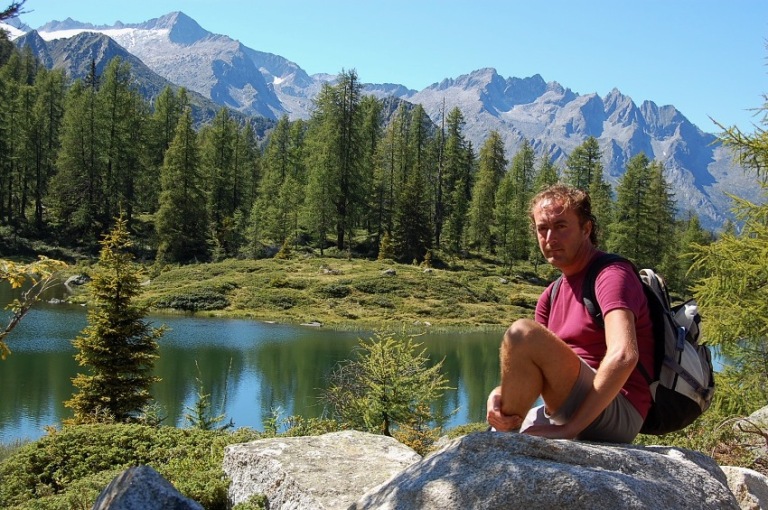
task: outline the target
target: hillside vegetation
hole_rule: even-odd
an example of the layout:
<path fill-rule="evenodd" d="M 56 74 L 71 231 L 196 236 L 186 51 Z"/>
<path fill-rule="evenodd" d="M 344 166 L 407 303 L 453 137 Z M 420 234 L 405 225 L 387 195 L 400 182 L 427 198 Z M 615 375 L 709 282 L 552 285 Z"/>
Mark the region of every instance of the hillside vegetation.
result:
<path fill-rule="evenodd" d="M 289 259 L 232 260 L 216 263 L 167 267 L 146 283 L 143 298 L 156 309 L 241 317 L 284 323 L 316 323 L 333 328 L 371 330 L 381 328 L 420 326 L 451 329 L 502 328 L 518 317 L 531 316 L 546 280 L 534 273 L 530 265 L 510 268 L 482 259 L 457 260 L 448 267 L 430 268 L 393 262 L 327 257 L 301 254 Z"/>

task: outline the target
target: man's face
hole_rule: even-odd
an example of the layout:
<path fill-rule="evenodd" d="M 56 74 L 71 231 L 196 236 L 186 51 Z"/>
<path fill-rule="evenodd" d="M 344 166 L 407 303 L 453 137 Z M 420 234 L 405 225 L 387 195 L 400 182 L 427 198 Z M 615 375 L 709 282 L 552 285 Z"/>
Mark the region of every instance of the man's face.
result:
<path fill-rule="evenodd" d="M 546 199 L 538 203 L 533 210 L 533 215 L 539 247 L 546 260 L 554 266 L 562 270 L 580 263 L 584 255 L 590 252 L 591 245 L 589 238 L 591 224 L 588 222 L 582 226 L 574 209 L 566 208 L 558 202 Z"/>

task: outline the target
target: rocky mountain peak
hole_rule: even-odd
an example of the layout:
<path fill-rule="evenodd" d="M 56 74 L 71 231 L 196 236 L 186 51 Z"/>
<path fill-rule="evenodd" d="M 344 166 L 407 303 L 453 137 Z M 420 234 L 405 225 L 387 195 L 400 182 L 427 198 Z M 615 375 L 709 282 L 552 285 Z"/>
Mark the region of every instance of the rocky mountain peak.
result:
<path fill-rule="evenodd" d="M 561 166 L 573 150 L 590 136 L 596 137 L 601 147 L 607 177 L 615 185 L 629 159 L 640 152 L 663 163 L 669 182 L 684 189 L 679 195 L 678 211 L 696 209 L 706 227 L 719 226 L 731 205 L 724 192 L 736 192 L 751 200 L 750 190 L 733 170 L 738 168 L 726 150 L 717 144 L 714 136 L 703 133 L 672 106 L 658 106 L 651 101 L 643 101 L 640 107 L 616 87 L 602 98 L 595 93 L 579 94 L 555 81 L 546 82 L 539 73 L 526 78 L 502 77 L 493 67 L 484 67 L 454 78 L 448 77 L 417 92 L 397 84 L 365 84 L 364 92 L 383 99 L 402 100 L 421 105 L 435 123 L 452 108 L 459 108 L 465 116 L 465 135 L 474 147 L 481 147 L 492 129 L 501 134 L 509 158 L 517 151 L 524 140 Z M 150 70 L 166 80 L 247 115 L 261 115 L 275 120 L 286 113 L 291 120 L 310 118 L 315 97 L 324 83 L 335 80 L 335 75 L 320 73 L 310 76 L 297 64 L 283 57 L 249 48 L 227 36 L 212 34 L 182 12 L 177 11 L 141 24 L 102 28 L 69 19 L 44 25 L 43 39 L 66 38 L 79 30 L 100 31 L 113 38 Z M 55 56 L 57 66 L 69 67 L 67 58 Z M 72 43 L 67 51 L 78 53 L 77 44 Z M 95 44 L 81 39 L 78 44 Z"/>
<path fill-rule="evenodd" d="M 138 28 L 149 30 L 169 30 L 169 39 L 174 43 L 184 45 L 190 45 L 211 35 L 213 35 L 201 27 L 196 21 L 180 11 L 176 11 L 136 26 Z"/>
<path fill-rule="evenodd" d="M 69 30 L 85 30 L 107 28 L 104 26 L 97 26 L 90 23 L 85 23 L 74 20 L 70 17 L 69 17 L 62 21 L 53 20 L 38 28 L 38 32 L 51 32 Z"/>

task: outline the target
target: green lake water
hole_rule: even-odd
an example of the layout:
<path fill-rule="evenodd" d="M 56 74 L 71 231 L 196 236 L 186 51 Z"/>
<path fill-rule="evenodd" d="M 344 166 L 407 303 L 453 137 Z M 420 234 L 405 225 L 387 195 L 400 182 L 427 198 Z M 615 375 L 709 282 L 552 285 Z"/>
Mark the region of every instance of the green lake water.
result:
<path fill-rule="evenodd" d="M 146 319 L 156 326 L 164 324 L 170 328 L 159 341 L 160 355 L 155 364 L 155 374 L 162 380 L 153 386 L 153 395 L 168 417 L 164 424 L 187 426 L 184 415 L 197 399 L 199 378 L 217 410 L 233 420 L 235 427 L 249 427 L 262 430 L 264 420 L 272 415 L 272 409 L 280 409 L 283 417 L 294 415 L 317 417 L 324 413 L 319 397 L 335 365 L 340 361 L 352 357 L 360 337 L 369 337 L 370 333 L 328 331 L 322 328 L 282 325 L 246 320 L 170 315 L 151 315 Z M 61 420 L 72 415 L 62 403 L 73 395 L 71 380 L 79 370 L 71 342 L 86 326 L 86 309 L 82 306 L 41 302 L 36 305 L 6 340 L 13 353 L 0 364 L 0 442 L 7 443 L 19 439 L 36 439 L 45 434 L 45 426 L 60 426 Z M 452 388 L 435 406 L 436 410 L 454 413 L 446 425 L 450 427 L 470 422 L 484 421 L 486 396 L 499 381 L 498 357 L 500 331 L 441 334 L 426 333 L 419 338 L 432 361 L 443 360 L 443 372 Z M 4 305 L 11 297 L 5 284 L 0 289 L 0 304 Z"/>

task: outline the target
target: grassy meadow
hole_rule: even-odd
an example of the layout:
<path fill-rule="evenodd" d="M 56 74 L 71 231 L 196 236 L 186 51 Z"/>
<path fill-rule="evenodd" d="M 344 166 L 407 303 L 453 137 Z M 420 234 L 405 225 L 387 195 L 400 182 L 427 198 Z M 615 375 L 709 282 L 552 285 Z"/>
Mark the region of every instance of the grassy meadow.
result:
<path fill-rule="evenodd" d="M 549 266 L 540 266 L 538 276 L 531 266 L 507 267 L 486 259 L 464 259 L 432 268 L 381 261 L 301 254 L 288 259 L 232 260 L 216 263 L 165 267 L 147 280 L 142 298 L 155 309 L 247 318 L 280 323 L 317 323 L 330 328 L 362 330 L 426 325 L 434 329 L 450 329 L 503 328 L 517 318 L 533 315 L 536 301 L 545 284 Z"/>

